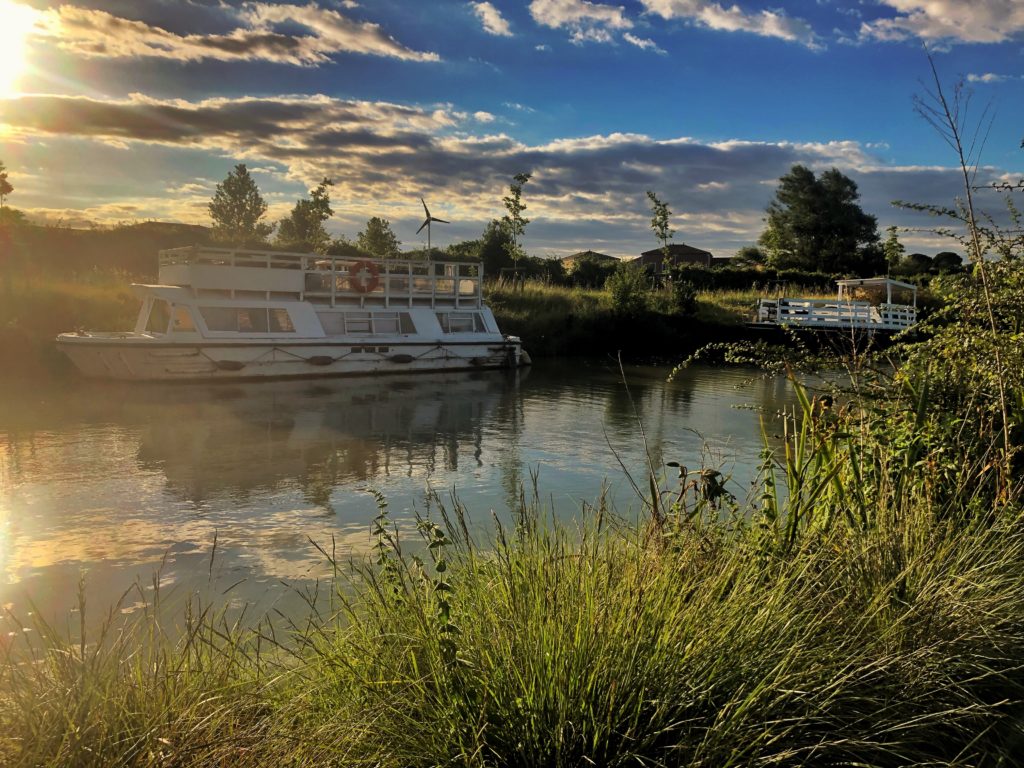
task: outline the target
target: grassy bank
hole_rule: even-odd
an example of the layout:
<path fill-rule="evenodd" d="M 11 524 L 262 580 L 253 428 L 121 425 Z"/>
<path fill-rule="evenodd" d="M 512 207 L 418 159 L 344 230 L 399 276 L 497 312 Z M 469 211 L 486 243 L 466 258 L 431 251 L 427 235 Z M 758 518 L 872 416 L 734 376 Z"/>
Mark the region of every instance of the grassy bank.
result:
<path fill-rule="evenodd" d="M 4 368 L 3 379 L 30 380 L 67 373 L 69 368 L 53 344 L 57 334 L 81 328 L 113 330 L 131 328 L 138 311 L 138 302 L 129 289 L 130 277 L 119 273 L 94 271 L 74 278 L 30 271 L 5 276 L 0 283 L 0 355 Z"/>
<path fill-rule="evenodd" d="M 709 343 L 738 342 L 750 336 L 744 328 L 761 293 L 757 291 L 699 292 L 695 316 L 678 316 L 669 309 L 667 295 L 652 292 L 648 311 L 627 318 L 616 314 L 607 291 L 555 287 L 531 282 L 519 291 L 493 286 L 486 295 L 504 332 L 521 336 L 530 353 L 537 357 L 614 355 L 620 350 L 633 357 L 658 357 L 678 359 Z M 112 330 L 131 328 L 139 305 L 128 287 L 134 278 L 124 272 L 89 270 L 73 276 L 30 268 L 7 274 L 0 286 L 0 359 L 7 361 L 6 378 L 29 380 L 68 373 L 68 368 L 52 343 L 57 334 L 77 329 Z"/>
<path fill-rule="evenodd" d="M 580 288 L 568 288 L 529 282 L 522 288 L 516 290 L 495 286 L 488 292 L 487 299 L 502 329 L 521 338 L 533 356 L 603 356 L 622 351 L 633 358 L 656 357 L 679 359 L 708 344 L 741 342 L 757 337 L 744 326 L 751 320 L 759 298 L 776 297 L 774 293 L 754 289 L 697 292 L 695 312 L 691 315 L 678 314 L 672 307 L 668 291 L 653 291 L 648 294 L 646 311 L 626 316 L 616 313 L 609 291 Z M 818 292 L 802 294 L 818 298 Z"/>

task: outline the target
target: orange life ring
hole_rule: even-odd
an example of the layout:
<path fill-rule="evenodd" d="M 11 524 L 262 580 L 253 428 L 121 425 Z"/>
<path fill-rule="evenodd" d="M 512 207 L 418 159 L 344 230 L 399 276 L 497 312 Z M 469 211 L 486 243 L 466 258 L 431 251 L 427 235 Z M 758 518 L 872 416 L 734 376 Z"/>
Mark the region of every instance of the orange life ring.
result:
<path fill-rule="evenodd" d="M 351 289 L 356 292 L 363 293 L 368 293 L 373 291 L 379 285 L 379 270 L 377 266 L 371 262 L 367 261 L 358 261 L 351 265 L 348 270 L 349 274 L 348 282 Z"/>

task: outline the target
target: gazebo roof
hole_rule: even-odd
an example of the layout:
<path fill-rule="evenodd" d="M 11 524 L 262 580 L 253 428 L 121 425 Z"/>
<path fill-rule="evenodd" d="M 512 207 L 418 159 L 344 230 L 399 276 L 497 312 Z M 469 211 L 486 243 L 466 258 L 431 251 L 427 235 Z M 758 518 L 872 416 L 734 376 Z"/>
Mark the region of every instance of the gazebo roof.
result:
<path fill-rule="evenodd" d="M 888 286 L 913 290 L 916 294 L 917 287 L 916 285 L 900 281 L 886 277 L 875 277 L 873 278 L 857 278 L 837 280 L 837 286 L 850 287 Z"/>

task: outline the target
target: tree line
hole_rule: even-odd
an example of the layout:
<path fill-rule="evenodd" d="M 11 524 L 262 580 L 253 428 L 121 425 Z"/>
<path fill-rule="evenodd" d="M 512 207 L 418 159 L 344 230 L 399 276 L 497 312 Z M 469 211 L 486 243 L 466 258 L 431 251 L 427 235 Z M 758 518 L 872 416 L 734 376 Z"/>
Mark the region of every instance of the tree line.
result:
<path fill-rule="evenodd" d="M 895 226 L 888 227 L 884 243 L 879 235 L 876 217 L 861 210 L 857 184 L 834 167 L 817 175 L 804 165 L 794 165 L 780 180 L 773 199 L 766 209 L 765 227 L 756 244 L 739 249 L 730 262 L 732 266 L 865 276 L 882 274 L 907 275 L 953 272 L 963 268 L 960 255 L 946 250 L 933 257 L 918 253 L 906 254 Z M 289 214 L 278 222 L 267 221 L 267 204 L 245 164 L 237 164 L 217 186 L 208 207 L 214 240 L 235 247 L 266 247 L 338 255 L 367 255 L 384 258 L 398 256 L 402 245 L 387 218 L 371 216 L 354 241 L 343 235 L 332 238 L 324 225 L 334 213 L 329 195 L 334 182 L 326 178 L 296 202 Z M 523 243 L 528 220 L 522 189 L 531 179 L 531 173 L 519 173 L 514 176 L 502 201 L 507 213 L 488 222 L 479 238 L 453 243 L 441 252 L 446 259 L 482 262 L 486 274 L 499 275 L 504 269 L 518 276 L 601 287 L 614 272 L 617 264 L 583 256 L 576 259 L 568 276 L 561 261 L 527 256 Z M 652 210 L 651 229 L 667 259 L 674 231 L 670 226 L 672 212 L 654 191 L 646 191 Z M 0 161 L 0 221 L 11 224 L 24 222 L 24 215 L 4 204 L 14 190 L 4 164 Z M 432 257 L 420 249 L 404 252 L 407 257 Z"/>

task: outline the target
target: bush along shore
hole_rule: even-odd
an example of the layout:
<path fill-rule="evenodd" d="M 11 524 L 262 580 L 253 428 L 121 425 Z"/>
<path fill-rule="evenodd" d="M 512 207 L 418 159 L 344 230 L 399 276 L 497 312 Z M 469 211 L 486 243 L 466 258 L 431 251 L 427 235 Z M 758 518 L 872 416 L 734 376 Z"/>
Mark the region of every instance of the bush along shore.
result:
<path fill-rule="evenodd" d="M 713 468 L 670 467 L 637 484 L 644 511 L 638 520 L 621 521 L 597 503 L 570 525 L 557 522 L 536 498 L 524 496 L 511 525 L 495 527 L 489 541 L 472 541 L 465 511 L 456 504 L 435 510 L 413 530 L 396 531 L 379 496 L 370 557 L 337 563 L 329 610 L 312 601 L 303 622 L 240 622 L 196 600 L 178 616 L 151 604 L 136 618 L 112 620 L 97 632 L 60 631 L 42 624 L 23 634 L 24 618 L 8 617 L 0 663 L 0 764 L 29 766 L 206 766 L 210 765 L 479 766 L 1014 765 L 1024 749 L 1024 523 L 1019 452 L 1024 439 L 1024 348 L 1018 325 L 1024 313 L 1024 269 L 1010 262 L 991 266 L 983 288 L 974 276 L 963 276 L 946 309 L 929 319 L 916 341 L 899 346 L 896 370 L 853 369 L 850 388 L 824 397 L 798 389 L 800 405 L 781 421 L 782 447 L 765 449 L 757 494 L 744 501 L 729 496 Z"/>

